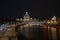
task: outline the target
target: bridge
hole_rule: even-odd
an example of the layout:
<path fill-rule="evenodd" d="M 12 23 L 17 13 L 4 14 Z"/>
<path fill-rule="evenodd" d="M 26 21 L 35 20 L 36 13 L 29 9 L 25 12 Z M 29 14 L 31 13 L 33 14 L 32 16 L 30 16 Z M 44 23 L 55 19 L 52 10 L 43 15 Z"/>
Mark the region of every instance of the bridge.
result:
<path fill-rule="evenodd" d="M 44 24 L 45 25 L 49 25 L 50 26 L 54 24 L 57 26 L 60 26 L 60 23 L 57 22 L 57 24 L 53 23 L 48 22 L 50 21 L 46 22 L 32 22 L 28 21 L 28 22 L 17 23 L 13 24 L 5 23 L 7 24 L 2 24 L 0 27 L 0 31 L 5 30 L 10 27 L 14 27 L 17 28 L 19 26 L 28 24 L 31 25 L 40 25 L 40 26 Z"/>
<path fill-rule="evenodd" d="M 50 26 L 52 26 L 46 22 L 23 22 L 21 23 L 10 24 L 8 23 L 1 25 L 4 27 L 0 27 L 3 29 L 0 29 L 1 30 L 0 37 L 5 37 L 3 38 L 8 37 L 8 39 L 6 39 L 6 40 L 14 38 L 14 40 L 17 40 L 16 34 L 18 34 L 16 31 L 16 29 L 20 26 L 28 24 L 31 25 L 40 25 L 42 27 L 47 27 L 47 25 Z M 60 25 L 59 24 L 59 26 L 60 26 Z M 3 31 L 3 32 L 2 33 L 2 31 Z M 2 40 L 2 39 L 1 38 L 1 40 Z"/>

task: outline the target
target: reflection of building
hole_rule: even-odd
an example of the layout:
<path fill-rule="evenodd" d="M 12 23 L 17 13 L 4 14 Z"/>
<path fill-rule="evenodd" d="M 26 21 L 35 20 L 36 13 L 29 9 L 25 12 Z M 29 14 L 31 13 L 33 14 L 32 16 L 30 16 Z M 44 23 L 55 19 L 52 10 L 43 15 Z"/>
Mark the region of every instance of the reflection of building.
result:
<path fill-rule="evenodd" d="M 49 28 L 46 26 L 46 28 L 44 28 L 45 26 L 43 28 L 40 28 L 40 25 L 31 25 L 30 23 L 27 24 L 25 25 L 20 26 L 20 31 L 26 38 L 36 38 L 36 39 L 42 39 L 45 40 L 45 39 L 48 40 L 49 39 L 49 40 L 57 40 L 57 37 L 56 37 L 57 36 L 56 34 L 57 34 L 57 31 L 56 28 L 54 28 L 55 27 L 54 25 L 56 25 L 57 24 L 56 16 L 53 16 L 51 20 L 48 20 L 48 21 L 43 21 L 49 23 L 47 24 L 50 28 Z M 22 21 L 22 23 L 25 22 L 29 21 L 29 22 L 41 22 L 37 19 L 35 18 L 31 18 L 30 15 L 28 14 L 28 12 L 26 12 L 26 14 L 23 16 L 23 18 L 19 19 L 19 21 Z M 50 26 L 50 25 L 53 25 L 53 26 Z M 49 38 L 47 39 L 47 38 Z M 49 25 L 48 24 L 49 24 Z M 41 38 L 42 37 L 42 38 Z"/>
<path fill-rule="evenodd" d="M 26 38 L 33 38 L 33 39 L 37 39 L 37 40 L 40 39 L 40 40 L 57 40 L 57 39 L 60 39 L 60 27 L 57 27 L 55 25 L 57 24 L 57 21 L 56 21 L 56 16 L 53 16 L 52 19 L 47 21 L 47 20 L 45 20 L 43 22 L 42 21 L 39 21 L 39 19 L 33 18 L 30 17 L 30 15 L 28 14 L 28 12 L 26 12 L 26 14 L 23 16 L 23 18 L 21 18 L 20 19 L 18 18 L 18 19 L 16 19 L 17 22 L 16 22 L 16 24 L 25 23 L 25 22 L 30 22 L 28 24 L 22 25 L 21 26 L 18 26 L 18 32 L 25 36 Z M 5 36 L 3 36 L 3 38 L 0 37 L 1 38 L 0 40 L 4 40 L 5 39 L 5 40 L 17 40 L 16 32 L 15 32 L 15 27 L 13 27 L 11 26 L 11 27 L 7 28 L 7 30 L 5 31 L 5 33 L 4 32 Z M 41 25 L 40 24 L 38 25 L 38 22 L 40 22 L 41 23 Z M 35 24 L 37 24 L 36 26 Z M 35 22 L 33 23 L 33 22 Z M 36 23 L 34 24 L 34 23 Z M 52 26 L 52 25 L 54 25 Z M 47 23 L 47 24 L 46 23 Z M 34 24 L 34 25 L 33 24 Z M 60 24 L 59 25 L 60 25 Z M 55 28 L 54 27 L 55 27 Z M 0 36 L 1 36 L 1 35 Z"/>
<path fill-rule="evenodd" d="M 26 38 L 33 38 L 34 36 L 36 38 L 35 35 L 38 36 L 38 33 L 39 33 L 39 25 L 31 25 L 30 23 L 26 24 L 26 25 L 22 25 L 22 26 L 20 26 L 20 28 L 21 30 L 20 31 L 23 35 L 25 35 Z M 31 18 L 30 15 L 28 14 L 28 12 L 26 12 L 26 14 L 23 16 L 23 18 L 19 19 L 19 21 L 22 21 L 22 23 L 29 21 L 29 22 L 39 22 L 39 20 L 35 18 Z M 35 34 L 36 33 L 36 34 Z"/>
<path fill-rule="evenodd" d="M 48 38 L 51 40 L 60 40 L 60 31 L 59 33 L 60 30 L 60 26 L 59 28 L 60 24 L 60 20 L 59 22 L 56 18 L 56 16 L 53 16 L 51 20 L 48 20 Z"/>

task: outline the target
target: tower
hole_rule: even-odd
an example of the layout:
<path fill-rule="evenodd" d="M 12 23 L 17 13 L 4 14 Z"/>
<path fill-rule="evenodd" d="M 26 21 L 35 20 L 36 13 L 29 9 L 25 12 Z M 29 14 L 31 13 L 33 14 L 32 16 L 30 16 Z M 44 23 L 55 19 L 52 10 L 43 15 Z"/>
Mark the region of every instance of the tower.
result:
<path fill-rule="evenodd" d="M 51 20 L 52 23 L 55 24 L 56 24 L 56 16 L 53 16 Z"/>
<path fill-rule="evenodd" d="M 53 16 L 51 20 L 56 21 L 56 16 Z"/>
<path fill-rule="evenodd" d="M 28 12 L 26 12 L 23 18 L 23 21 L 29 21 L 30 19 L 30 14 L 29 16 Z"/>

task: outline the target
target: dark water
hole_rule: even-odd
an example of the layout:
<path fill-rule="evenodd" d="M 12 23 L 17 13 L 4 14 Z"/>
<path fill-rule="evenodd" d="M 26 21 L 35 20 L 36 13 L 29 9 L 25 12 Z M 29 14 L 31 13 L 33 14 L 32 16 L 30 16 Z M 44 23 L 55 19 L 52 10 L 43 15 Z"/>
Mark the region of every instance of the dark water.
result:
<path fill-rule="evenodd" d="M 32 30 L 30 30 L 30 27 L 28 32 L 30 36 L 29 38 L 26 38 L 27 37 L 19 32 L 19 34 L 17 36 L 18 37 L 18 40 L 53 40 L 54 39 L 54 37 L 52 37 L 52 30 L 51 29 L 48 31 L 48 28 L 41 29 L 41 28 L 31 28 Z M 56 35 L 58 35 L 56 36 L 57 39 L 54 40 L 60 40 L 60 29 L 56 28 Z M 48 32 L 49 32 L 49 33 Z M 32 36 L 31 36 L 32 35 Z"/>
<path fill-rule="evenodd" d="M 28 38 L 27 38 L 22 34 L 19 32 L 18 36 L 17 34 L 18 40 L 42 40 L 43 38 L 42 39 L 43 32 L 39 30 L 41 29 L 34 28 L 30 34 L 31 35 L 32 33 L 32 37 Z"/>

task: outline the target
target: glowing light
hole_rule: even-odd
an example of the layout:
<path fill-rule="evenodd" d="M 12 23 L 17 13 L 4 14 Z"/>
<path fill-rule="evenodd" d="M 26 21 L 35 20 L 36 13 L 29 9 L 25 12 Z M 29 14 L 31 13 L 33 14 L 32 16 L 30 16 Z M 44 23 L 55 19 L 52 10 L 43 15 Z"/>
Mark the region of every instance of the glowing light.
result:
<path fill-rule="evenodd" d="M 28 15 L 28 13 L 27 11 L 25 15 Z"/>
<path fill-rule="evenodd" d="M 47 23 L 50 24 L 49 20 Z"/>
<path fill-rule="evenodd" d="M 56 16 L 54 16 L 53 15 L 52 20 L 55 20 L 56 22 Z"/>
<path fill-rule="evenodd" d="M 53 21 L 51 21 L 51 24 L 53 24 Z"/>
<path fill-rule="evenodd" d="M 21 19 L 18 19 L 20 18 L 16 19 L 18 21 Z"/>
<path fill-rule="evenodd" d="M 28 27 L 29 25 L 30 24 L 26 24 L 25 26 L 24 24 L 24 27 Z"/>

